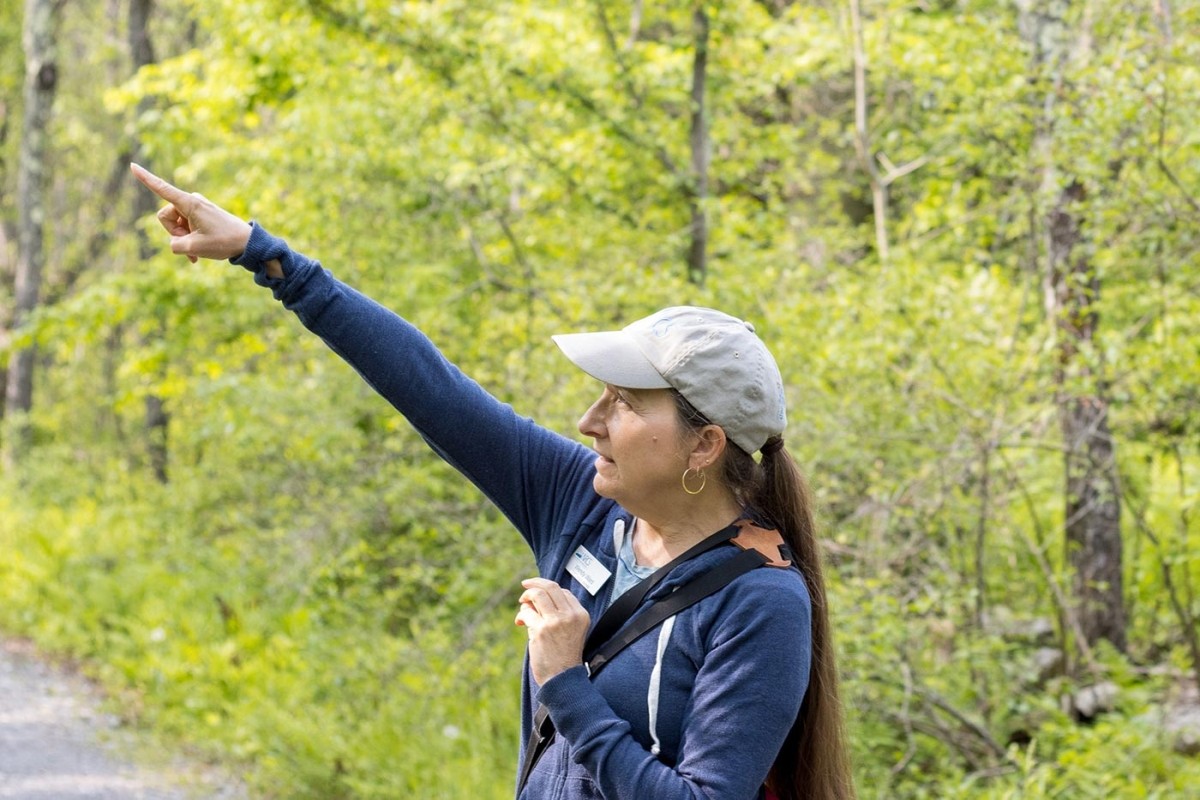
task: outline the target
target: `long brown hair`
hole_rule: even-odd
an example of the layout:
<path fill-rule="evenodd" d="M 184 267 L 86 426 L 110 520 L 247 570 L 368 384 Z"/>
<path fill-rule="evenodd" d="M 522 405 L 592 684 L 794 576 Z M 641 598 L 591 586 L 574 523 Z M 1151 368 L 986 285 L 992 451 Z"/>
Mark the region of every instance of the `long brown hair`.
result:
<path fill-rule="evenodd" d="M 780 530 L 806 582 L 812 609 L 812 661 L 808 687 L 798 715 L 768 775 L 767 786 L 781 800 L 851 800 L 856 796 L 850 768 L 820 553 L 810 493 L 798 466 L 779 440 L 771 440 L 764 446 L 761 464 L 734 443 L 728 440 L 721 478 L 741 503 L 755 511 Z M 680 418 L 687 428 L 697 431 L 711 423 L 678 392 L 673 391 Z"/>

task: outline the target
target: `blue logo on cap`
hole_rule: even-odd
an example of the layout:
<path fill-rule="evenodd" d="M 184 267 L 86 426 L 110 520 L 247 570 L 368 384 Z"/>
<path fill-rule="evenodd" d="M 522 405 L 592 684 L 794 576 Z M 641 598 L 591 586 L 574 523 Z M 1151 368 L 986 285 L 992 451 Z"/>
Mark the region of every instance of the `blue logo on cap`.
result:
<path fill-rule="evenodd" d="M 652 327 L 652 331 L 655 336 L 661 338 L 668 334 L 675 321 L 674 317 L 666 317 L 656 321 Z"/>

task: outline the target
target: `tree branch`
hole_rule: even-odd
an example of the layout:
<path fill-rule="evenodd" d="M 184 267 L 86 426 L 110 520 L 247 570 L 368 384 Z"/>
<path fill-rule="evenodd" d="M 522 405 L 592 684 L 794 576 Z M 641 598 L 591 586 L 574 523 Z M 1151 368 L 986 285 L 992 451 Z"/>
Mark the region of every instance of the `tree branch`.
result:
<path fill-rule="evenodd" d="M 896 167 L 882 152 L 875 156 L 888 172 L 879 179 L 884 186 L 889 186 L 896 180 L 918 169 L 928 163 L 931 159 L 928 155 L 917 158 L 900 167 Z"/>
<path fill-rule="evenodd" d="M 708 177 L 710 150 L 706 102 L 707 56 L 709 37 L 709 22 L 702 3 L 697 3 L 693 15 L 694 45 L 691 96 L 690 138 L 691 160 L 691 179 L 692 189 L 689 201 L 691 216 L 690 228 L 691 238 L 687 258 L 687 270 L 689 281 L 697 285 L 703 285 L 707 271 L 708 222 L 705 204 L 708 198 Z"/>
<path fill-rule="evenodd" d="M 458 63 L 471 61 L 469 54 L 440 41 L 436 46 L 388 31 L 348 15 L 331 6 L 326 0 L 306 0 L 306 4 L 316 16 L 340 29 L 358 34 L 370 40 L 396 46 L 426 60 L 417 63 L 432 71 L 448 83 L 455 84 L 455 75 L 445 64 L 445 56 Z M 605 124 L 615 135 L 633 145 L 639 151 L 652 154 L 665 170 L 685 184 L 687 177 L 663 147 L 645 139 L 602 109 L 594 98 L 583 89 L 558 78 L 542 79 L 517 66 L 507 65 L 503 69 L 508 76 L 518 80 L 541 94 L 556 93 L 571 99 L 575 104 Z"/>
<path fill-rule="evenodd" d="M 1012 761 L 1004 747 L 997 742 L 983 725 L 970 718 L 935 691 L 921 685 L 917 685 L 913 688 L 917 694 L 935 707 L 948 715 L 968 730 L 994 754 L 1003 761 Z"/>
<path fill-rule="evenodd" d="M 1165 73 L 1162 77 L 1163 88 L 1161 100 L 1158 104 L 1160 113 L 1158 131 L 1158 152 L 1156 158 L 1156 165 L 1172 185 L 1178 190 L 1181 197 L 1195 212 L 1200 213 L 1200 203 L 1186 188 L 1167 164 L 1165 154 L 1165 143 L 1168 108 L 1168 84 Z"/>
<path fill-rule="evenodd" d="M 886 264 L 889 258 L 889 247 L 887 231 L 887 185 L 881 182 L 874 160 L 871 156 L 871 145 L 868 127 L 868 112 L 866 92 L 866 59 L 864 49 L 860 0 L 848 0 L 852 27 L 852 44 L 855 108 L 855 145 L 859 160 L 867 174 L 872 196 L 876 246 L 881 261 Z"/>
<path fill-rule="evenodd" d="M 643 13 L 643 0 L 634 0 L 631 11 L 630 28 L 624 47 L 627 50 L 631 49 L 637 41 L 640 35 L 640 31 Z"/>
<path fill-rule="evenodd" d="M 622 84 L 630 98 L 634 107 L 640 109 L 644 99 L 633 83 L 630 71 L 625 55 L 629 48 L 618 46 L 613 29 L 610 24 L 604 0 L 593 0 L 597 17 L 604 35 L 604 39 L 618 68 Z"/>
<path fill-rule="evenodd" d="M 1138 528 L 1151 542 L 1159 554 L 1158 563 L 1171 607 L 1179 621 L 1182 635 L 1187 645 L 1192 659 L 1193 671 L 1197 684 L 1200 685 L 1200 633 L 1198 633 L 1197 621 L 1180 597 L 1175 585 L 1173 571 L 1160 539 L 1146 520 L 1146 510 L 1144 506 L 1135 505 L 1133 499 L 1125 488 L 1125 481 L 1118 475 L 1120 495 L 1128 508 L 1133 512 L 1134 521 Z"/>
<path fill-rule="evenodd" d="M 1046 541 L 1046 534 L 1036 510 L 1036 505 L 1027 487 L 1001 449 L 996 451 L 1005 465 L 1008 481 L 1017 488 L 1025 503 L 1026 509 L 1037 535 L 1037 541 L 1033 540 L 1024 526 L 1017 525 L 1024 543 L 1040 569 L 1055 601 L 1059 616 L 1060 628 L 1068 625 L 1072 633 L 1081 657 L 1089 671 L 1095 672 L 1097 668 L 1091 648 L 1073 608 L 1056 580 L 1053 570 L 1043 552 L 1043 546 L 1038 543 Z"/>

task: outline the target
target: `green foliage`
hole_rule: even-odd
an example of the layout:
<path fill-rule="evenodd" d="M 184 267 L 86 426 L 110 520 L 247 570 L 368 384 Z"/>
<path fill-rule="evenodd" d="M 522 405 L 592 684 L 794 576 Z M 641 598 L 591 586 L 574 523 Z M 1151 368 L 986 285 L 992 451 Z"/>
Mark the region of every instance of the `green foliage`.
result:
<path fill-rule="evenodd" d="M 188 478 L 184 468 L 170 490 L 129 475 L 107 483 L 53 463 L 33 466 L 43 504 L 23 504 L 5 492 L 0 542 L 8 556 L 0 567 L 4 595 L 0 626 L 29 633 L 48 648 L 94 660 L 97 677 L 115 689 L 115 707 L 129 719 L 221 757 L 255 764 L 254 783 L 288 797 L 392 797 L 404 794 L 505 796 L 494 776 L 510 772 L 516 741 L 518 636 L 510 634 L 515 579 L 532 569 L 493 513 L 464 491 L 446 492 L 446 475 L 432 481 L 428 465 L 384 464 L 369 485 L 319 488 L 347 465 L 292 453 L 295 461 L 309 464 L 313 506 L 268 500 L 276 471 L 261 468 L 253 499 L 241 498 L 246 465 Z M 83 482 L 111 493 L 93 499 L 71 491 Z M 412 528 L 413 518 L 431 520 L 426 530 Z M 266 499 L 255 519 L 242 516 Z"/>
<path fill-rule="evenodd" d="M 255 785 L 280 797 L 508 797 L 516 750 L 520 638 L 510 631 L 517 581 L 534 567 L 510 528 L 353 375 L 233 266 L 139 257 L 129 181 L 105 184 L 133 136 L 167 177 L 265 225 L 416 324 L 490 391 L 552 428 L 570 432 L 596 386 L 568 370 L 547 339 L 553 332 L 620 325 L 668 303 L 712 304 L 752 320 L 779 358 L 790 396 L 789 446 L 813 478 L 830 558 L 831 596 L 860 794 L 880 798 L 1184 797 L 1200 780 L 1198 761 L 1174 753 L 1155 716 L 1194 671 L 1184 615 L 1200 616 L 1197 514 L 1200 324 L 1196 186 L 1200 185 L 1200 4 L 1171 3 L 1169 24 L 1146 8 L 1106 2 L 1069 8 L 1067 29 L 1091 39 L 1055 76 L 1035 62 L 1019 7 L 994 3 L 871 3 L 863 6 L 869 153 L 887 179 L 889 257 L 879 252 L 869 181 L 857 152 L 850 28 L 842 5 L 738 0 L 712 1 L 707 106 L 711 135 L 709 275 L 703 287 L 689 283 L 691 3 L 197 0 L 162 9 L 154 30 L 161 61 L 128 80 L 119 27 L 97 3 L 64 18 L 67 53 L 57 126 L 47 302 L 12 344 L 38 343 L 42 361 L 34 411 L 35 453 L 0 484 L 0 627 L 34 636 L 45 648 L 86 658 L 130 720 L 245 767 Z M 1107 398 L 1122 500 L 1130 653 L 1084 653 L 1063 610 L 1072 582 L 1063 554 L 1063 456 L 1054 395 L 1098 388 Z M 1100 284 L 1098 334 L 1064 370 L 1055 321 L 1045 315 L 1045 219 L 1068 179 L 1082 182 L 1083 252 Z M 1073 688 L 1103 678 L 1119 685 L 1118 708 L 1088 726 L 1061 710 Z M 169 485 L 152 480 L 142 418 L 150 395 L 168 408 Z M 1074 676 L 1032 680 L 1034 650 L 1048 642 L 1064 650 Z M 16 43 L 0 32 L 0 99 L 18 85 Z"/>

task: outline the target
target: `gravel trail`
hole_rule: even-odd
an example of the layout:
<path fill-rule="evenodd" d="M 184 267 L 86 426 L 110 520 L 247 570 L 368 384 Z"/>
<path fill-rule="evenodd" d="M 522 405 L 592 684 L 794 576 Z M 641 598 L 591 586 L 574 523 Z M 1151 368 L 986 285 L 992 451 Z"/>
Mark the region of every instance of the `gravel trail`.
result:
<path fill-rule="evenodd" d="M 0 798 L 27 800 L 192 800 L 203 798 L 245 800 L 246 794 L 234 782 L 217 778 L 212 772 L 174 760 L 168 767 L 137 766 L 129 755 L 131 748 L 115 719 L 101 711 L 97 694 L 84 680 L 38 660 L 31 647 L 21 641 L 0 639 Z"/>

